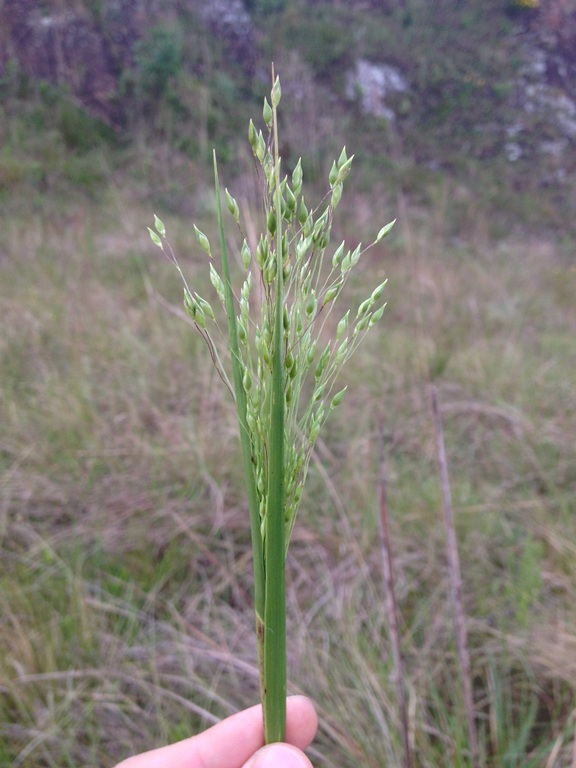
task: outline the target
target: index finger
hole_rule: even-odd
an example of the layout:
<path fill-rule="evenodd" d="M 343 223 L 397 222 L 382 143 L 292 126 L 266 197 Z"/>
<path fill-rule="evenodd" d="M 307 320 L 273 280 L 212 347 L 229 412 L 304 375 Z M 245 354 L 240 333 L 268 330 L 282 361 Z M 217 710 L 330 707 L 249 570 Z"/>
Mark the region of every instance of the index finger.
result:
<path fill-rule="evenodd" d="M 238 768 L 264 744 L 264 736 L 261 705 L 257 705 L 232 716 L 198 735 L 170 745 L 128 759 L 119 764 L 116 768 Z M 307 748 L 314 737 L 317 726 L 317 715 L 310 700 L 302 696 L 294 696 L 287 699 L 287 713 L 286 742 L 303 750 Z"/>

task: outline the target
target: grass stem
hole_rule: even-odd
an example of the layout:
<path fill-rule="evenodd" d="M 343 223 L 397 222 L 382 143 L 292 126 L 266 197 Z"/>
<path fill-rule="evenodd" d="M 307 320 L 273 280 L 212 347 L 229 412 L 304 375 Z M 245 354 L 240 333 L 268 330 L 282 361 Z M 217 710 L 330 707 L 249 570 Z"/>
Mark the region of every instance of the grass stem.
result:
<path fill-rule="evenodd" d="M 271 422 L 268 485 L 265 536 L 265 623 L 264 660 L 265 682 L 264 719 L 266 742 L 284 741 L 285 735 L 286 709 L 286 610 L 285 587 L 285 476 L 284 450 L 285 434 L 285 376 L 283 312 L 284 308 L 282 216 L 276 102 L 273 97 L 272 102 L 274 141 L 274 161 L 275 175 L 274 206 L 277 224 L 276 237 L 276 289 L 273 336 Z"/>
<path fill-rule="evenodd" d="M 384 579 L 386 590 L 386 609 L 388 617 L 396 686 L 400 718 L 403 747 L 403 762 L 404 768 L 412 768 L 413 764 L 409 732 L 409 723 L 406 700 L 405 669 L 402 655 L 399 616 L 396 598 L 393 564 L 392 544 L 390 535 L 387 490 L 387 471 L 383 438 L 381 438 L 381 449 L 379 483 L 379 525 Z"/>
<path fill-rule="evenodd" d="M 459 660 L 472 766 L 479 768 L 478 746 L 475 723 L 470 660 L 468 652 L 466 622 L 463 604 L 461 574 L 448 468 L 442 425 L 436 388 L 430 384 L 430 397 L 440 475 L 443 505 L 443 510 L 447 541 L 447 552 L 455 626 L 455 636 Z"/>

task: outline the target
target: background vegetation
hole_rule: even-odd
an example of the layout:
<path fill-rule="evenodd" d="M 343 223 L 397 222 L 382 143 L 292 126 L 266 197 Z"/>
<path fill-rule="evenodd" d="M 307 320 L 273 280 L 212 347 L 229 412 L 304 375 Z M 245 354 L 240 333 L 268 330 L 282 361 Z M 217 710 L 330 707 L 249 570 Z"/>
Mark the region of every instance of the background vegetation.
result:
<path fill-rule="evenodd" d="M 190 218 L 214 235 L 214 205 L 204 162 L 215 144 L 223 161 L 222 175 L 250 218 L 259 217 L 246 134 L 248 116 L 257 114 L 272 51 L 284 83 L 284 155 L 289 166 L 302 154 L 305 173 L 322 195 L 331 162 L 343 143 L 358 156 L 334 240 L 366 241 L 397 214 L 397 231 L 369 255 L 363 267 L 367 286 L 389 277 L 387 316 L 343 376 L 350 389 L 318 448 L 289 560 L 289 687 L 314 697 L 322 722 L 312 759 L 319 766 L 400 765 L 402 748 L 377 531 L 380 429 L 384 430 L 389 502 L 408 697 L 410 739 L 418 766 L 470 766 L 458 673 L 428 384 L 438 387 L 455 506 L 482 766 L 573 766 L 576 670 L 576 516 L 576 382 L 576 270 L 570 178 L 563 184 L 542 183 L 550 169 L 535 154 L 511 165 L 483 120 L 503 126 L 517 67 L 518 19 L 499 4 L 458 3 L 406 3 L 377 12 L 315 2 L 305 18 L 299 3 L 253 3 L 258 56 L 243 69 L 226 65 L 232 42 L 206 36 L 192 21 L 155 20 L 123 73 L 117 125 L 106 124 L 83 110 L 64 88 L 32 80 L 16 69 L 6 70 L 1 85 L 0 373 L 0 764 L 41 768 L 110 765 L 130 753 L 187 735 L 258 699 L 247 519 L 232 404 L 181 310 L 178 278 L 152 247 L 146 229 L 154 210 L 164 218 L 191 284 L 209 296 L 204 257 L 196 248 Z M 354 45 L 369 59 L 384 46 L 414 84 L 394 126 L 365 116 L 344 98 L 344 74 Z M 365 294 L 363 275 L 353 289 Z"/>

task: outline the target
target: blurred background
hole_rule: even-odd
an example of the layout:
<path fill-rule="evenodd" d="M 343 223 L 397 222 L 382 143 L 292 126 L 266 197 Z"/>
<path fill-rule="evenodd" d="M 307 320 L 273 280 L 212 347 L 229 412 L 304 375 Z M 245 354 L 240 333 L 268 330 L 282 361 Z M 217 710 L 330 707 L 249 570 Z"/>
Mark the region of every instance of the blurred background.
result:
<path fill-rule="evenodd" d="M 159 214 L 191 286 L 212 299 L 206 257 L 195 244 L 193 221 L 216 242 L 211 150 L 218 153 L 221 179 L 237 198 L 249 237 L 260 232 L 259 186 L 246 133 L 251 116 L 259 127 L 272 61 L 282 82 L 279 143 L 287 172 L 302 158 L 306 203 L 318 204 L 328 188 L 328 172 L 344 145 L 356 159 L 335 219 L 332 242 L 370 243 L 384 224 L 397 218 L 392 234 L 367 254 L 354 278 L 352 302 L 388 277 L 386 316 L 342 376 L 350 390 L 319 442 L 288 561 L 289 688 L 314 698 L 322 721 L 311 759 L 318 767 L 393 766 L 416 766 L 576 766 L 576 676 L 576 0 L 213 0 L 2 0 L 0 13 L 0 765 L 38 768 L 110 766 L 126 756 L 188 735 L 258 700 L 248 525 L 233 404 L 213 369 L 208 352 L 182 315 L 180 278 L 150 241 L 146 228 Z M 467 621 L 477 754 L 471 749 L 454 622 L 435 430 L 429 402 L 430 383 L 438 392 L 462 568 L 462 605 Z M 400 715 L 378 526 L 382 480 L 386 481 L 408 716 Z"/>

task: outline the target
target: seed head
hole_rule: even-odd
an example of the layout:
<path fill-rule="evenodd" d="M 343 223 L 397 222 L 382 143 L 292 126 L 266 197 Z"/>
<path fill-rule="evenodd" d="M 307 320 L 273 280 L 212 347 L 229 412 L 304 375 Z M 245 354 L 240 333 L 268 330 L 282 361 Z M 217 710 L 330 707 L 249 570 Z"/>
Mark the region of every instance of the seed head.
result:
<path fill-rule="evenodd" d="M 274 209 L 270 209 L 267 219 L 267 227 L 268 231 L 271 235 L 275 235 L 277 225 L 276 216 Z"/>
<path fill-rule="evenodd" d="M 370 298 L 373 303 L 376 303 L 381 297 L 384 291 L 384 289 L 387 283 L 387 280 L 385 280 L 373 291 Z"/>
<path fill-rule="evenodd" d="M 225 293 L 223 281 L 218 273 L 212 263 L 210 263 L 210 279 L 212 283 L 218 294 L 219 298 L 224 305 L 225 302 Z"/>
<path fill-rule="evenodd" d="M 207 255 L 211 256 L 211 250 L 209 241 L 206 235 L 198 229 L 194 223 L 194 230 L 197 241 L 200 246 L 207 254 Z"/>
<path fill-rule="evenodd" d="M 155 214 L 154 215 L 154 226 L 156 230 L 160 235 L 163 239 L 166 235 L 166 231 L 165 226 L 162 220 Z"/>
<path fill-rule="evenodd" d="M 340 282 L 327 290 L 324 299 L 324 304 L 328 304 L 328 303 L 336 298 L 339 293 L 343 283 Z"/>
<path fill-rule="evenodd" d="M 281 87 L 279 77 L 276 77 L 272 90 L 271 94 L 271 98 L 273 106 L 277 107 L 280 101 L 281 97 Z"/>
<path fill-rule="evenodd" d="M 332 259 L 332 265 L 334 269 L 338 267 L 341 263 L 344 256 L 345 241 L 342 242 L 335 252 Z"/>
<path fill-rule="evenodd" d="M 339 174 L 339 170 L 335 160 L 331 168 L 329 175 L 329 182 L 331 187 L 334 187 L 338 179 Z"/>
<path fill-rule="evenodd" d="M 377 310 L 372 314 L 370 320 L 369 327 L 371 327 L 380 320 L 384 312 L 386 305 L 387 304 L 384 304 Z"/>
<path fill-rule="evenodd" d="M 301 191 L 303 174 L 302 173 L 301 158 L 299 158 L 298 162 L 292 174 L 292 185 L 295 197 L 298 197 Z"/>
<path fill-rule="evenodd" d="M 341 402 L 347 390 L 347 385 L 335 395 L 332 399 L 330 405 L 330 410 L 332 410 L 338 406 Z"/>
<path fill-rule="evenodd" d="M 272 109 L 266 97 L 264 99 L 263 114 L 263 118 L 268 128 L 272 128 L 272 120 L 273 114 Z"/>
<path fill-rule="evenodd" d="M 336 334 L 336 339 L 339 340 L 348 327 L 350 311 L 349 309 L 338 324 Z"/>
<path fill-rule="evenodd" d="M 247 270 L 249 269 L 251 260 L 251 252 L 246 240 L 244 240 L 241 250 L 241 258 L 244 269 Z"/>
<path fill-rule="evenodd" d="M 229 192 L 228 189 L 225 189 L 225 194 L 228 208 L 234 217 L 235 220 L 238 224 L 239 220 L 239 209 L 238 205 L 236 201 Z"/>
<path fill-rule="evenodd" d="M 158 247 L 163 250 L 163 246 L 161 238 L 158 233 L 149 227 L 148 228 L 148 229 L 152 242 Z"/>
<path fill-rule="evenodd" d="M 338 165 L 338 168 L 341 168 L 347 160 L 348 158 L 347 159 L 346 147 L 344 146 L 339 157 L 337 165 Z"/>
<path fill-rule="evenodd" d="M 309 318 L 313 317 L 315 313 L 317 305 L 317 301 L 313 291 L 307 302 L 305 308 L 305 312 L 308 317 Z"/>
<path fill-rule="evenodd" d="M 393 220 L 393 221 L 381 228 L 381 229 L 378 234 L 376 239 L 375 242 L 376 243 L 380 242 L 390 231 L 394 225 L 396 221 L 396 219 Z"/>
<path fill-rule="evenodd" d="M 203 313 L 209 317 L 210 319 L 215 320 L 214 312 L 211 306 L 207 301 L 197 294 L 195 294 L 195 298 L 199 306 Z"/>
<path fill-rule="evenodd" d="M 335 209 L 339 203 L 342 197 L 343 187 L 342 183 L 337 183 L 333 188 L 330 204 L 331 208 Z"/>
<path fill-rule="evenodd" d="M 249 125 L 248 136 L 249 142 L 255 154 L 258 138 L 258 136 L 252 119 L 250 119 Z"/>

